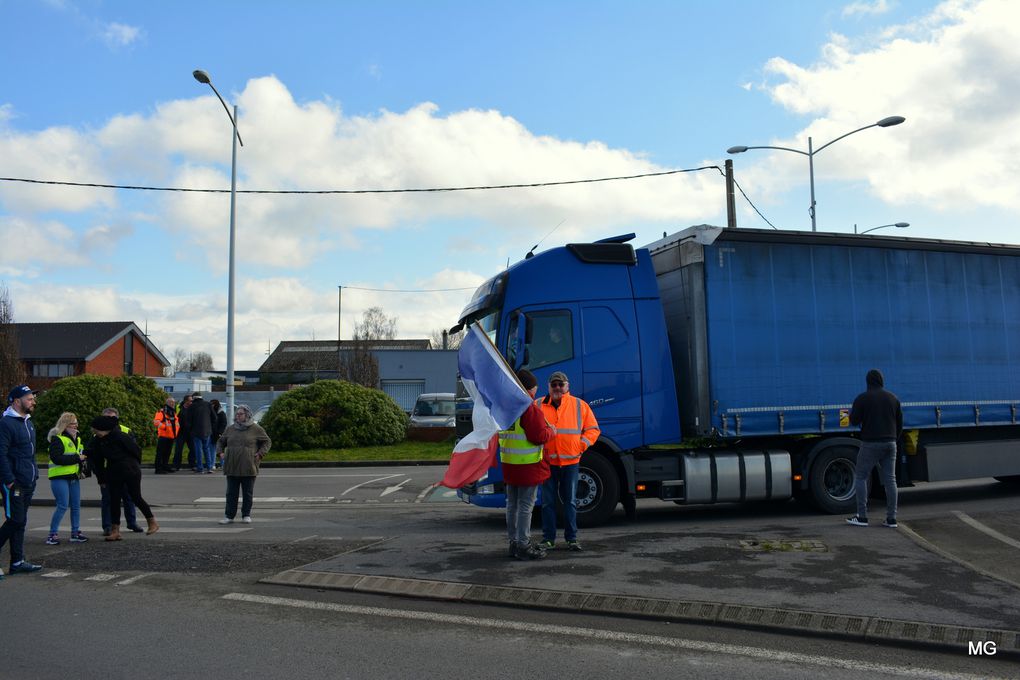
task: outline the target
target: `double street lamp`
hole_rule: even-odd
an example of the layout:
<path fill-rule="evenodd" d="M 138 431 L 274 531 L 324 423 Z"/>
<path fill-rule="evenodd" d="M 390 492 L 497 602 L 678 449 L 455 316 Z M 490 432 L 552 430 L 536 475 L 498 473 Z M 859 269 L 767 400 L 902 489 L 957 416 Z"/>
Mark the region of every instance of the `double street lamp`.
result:
<path fill-rule="evenodd" d="M 814 156 L 822 150 L 834 143 L 848 136 L 873 127 L 890 127 L 903 123 L 906 119 L 901 116 L 890 116 L 870 125 L 865 126 L 842 135 L 830 141 L 815 150 L 812 144 L 812 138 L 808 136 L 808 151 L 804 151 L 787 147 L 773 146 L 733 146 L 728 149 L 726 153 L 733 154 L 743 153 L 751 149 L 770 149 L 787 151 L 807 156 L 809 161 L 809 171 L 811 202 L 809 209 L 812 227 L 812 231 L 816 231 L 816 218 L 813 161 Z"/>
<path fill-rule="evenodd" d="M 233 114 L 205 71 L 195 70 L 192 75 L 200 83 L 209 85 L 222 104 L 232 124 L 232 154 L 229 234 L 228 259 L 228 302 L 227 325 L 227 359 L 226 393 L 228 422 L 232 422 L 235 404 L 234 391 L 234 324 L 235 302 L 235 220 L 237 148 L 239 143 L 243 146 L 237 127 L 237 106 L 233 105 Z"/>

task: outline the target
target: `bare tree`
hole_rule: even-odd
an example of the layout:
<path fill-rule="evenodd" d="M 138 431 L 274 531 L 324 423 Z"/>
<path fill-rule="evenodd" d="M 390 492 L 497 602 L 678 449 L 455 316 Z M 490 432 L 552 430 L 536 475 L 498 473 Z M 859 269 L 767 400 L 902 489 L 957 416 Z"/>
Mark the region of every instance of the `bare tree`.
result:
<path fill-rule="evenodd" d="M 379 387 L 379 372 L 378 361 L 371 352 L 373 342 L 379 340 L 391 340 L 395 338 L 397 317 L 388 318 L 380 307 L 371 307 L 365 311 L 361 322 L 356 324 L 352 349 L 346 352 L 340 368 L 340 375 L 350 381 L 368 387 L 375 388 Z"/>
<path fill-rule="evenodd" d="M 388 318 L 380 307 L 372 307 L 364 311 L 361 323 L 355 325 L 355 338 L 360 337 L 366 340 L 391 340 L 395 338 L 397 317 Z"/>
<path fill-rule="evenodd" d="M 465 329 L 451 334 L 442 329 L 434 329 L 430 335 L 431 349 L 437 350 L 441 349 L 458 349 L 465 336 Z M 446 340 L 446 346 L 444 347 L 444 333 Z"/>
<path fill-rule="evenodd" d="M 20 360 L 15 326 L 14 322 L 13 303 L 8 290 L 5 284 L 0 284 L 0 385 L 4 390 L 25 382 L 24 366 Z"/>
<path fill-rule="evenodd" d="M 172 364 L 175 372 L 213 371 L 214 367 L 211 355 L 205 352 L 198 352 L 190 353 L 181 348 L 174 349 L 172 357 Z"/>

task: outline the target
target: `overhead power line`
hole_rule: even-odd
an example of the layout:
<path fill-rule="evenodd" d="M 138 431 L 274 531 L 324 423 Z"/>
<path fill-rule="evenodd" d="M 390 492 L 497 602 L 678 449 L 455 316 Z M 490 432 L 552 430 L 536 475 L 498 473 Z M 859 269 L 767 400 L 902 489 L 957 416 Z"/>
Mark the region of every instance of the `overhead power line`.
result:
<path fill-rule="evenodd" d="M 372 189 L 286 190 L 267 190 L 237 189 L 236 193 L 253 194 L 317 194 L 321 195 L 336 194 L 382 194 L 405 193 L 432 193 L 527 188 L 593 183 L 638 179 L 688 173 L 711 169 L 722 170 L 717 166 L 703 166 L 698 168 L 679 169 L 631 175 L 572 180 L 509 184 L 426 188 Z M 0 181 L 47 185 L 150 191 L 204 193 L 230 193 L 230 189 L 209 189 L 92 183 L 5 177 L 0 177 Z"/>

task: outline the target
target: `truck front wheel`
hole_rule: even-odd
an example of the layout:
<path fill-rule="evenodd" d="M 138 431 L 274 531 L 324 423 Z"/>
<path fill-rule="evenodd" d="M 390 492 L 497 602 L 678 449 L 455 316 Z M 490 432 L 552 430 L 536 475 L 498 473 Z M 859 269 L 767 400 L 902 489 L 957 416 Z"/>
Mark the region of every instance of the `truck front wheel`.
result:
<path fill-rule="evenodd" d="M 619 478 L 613 466 L 602 453 L 589 450 L 583 454 L 580 464 L 576 494 L 577 500 L 577 519 L 580 526 L 588 527 L 600 525 L 606 522 L 612 514 L 619 499 Z"/>
<path fill-rule="evenodd" d="M 811 500 L 821 510 L 830 514 L 851 513 L 856 510 L 854 487 L 854 476 L 857 454 L 857 449 L 849 446 L 833 446 L 820 452 L 811 466 L 809 483 Z"/>

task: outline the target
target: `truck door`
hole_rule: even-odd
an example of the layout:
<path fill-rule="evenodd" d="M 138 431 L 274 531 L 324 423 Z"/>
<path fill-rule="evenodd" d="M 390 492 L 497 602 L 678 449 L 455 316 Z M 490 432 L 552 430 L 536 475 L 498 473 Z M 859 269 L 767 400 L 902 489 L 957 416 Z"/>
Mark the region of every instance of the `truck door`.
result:
<path fill-rule="evenodd" d="M 510 325 L 508 333 L 508 346 L 505 354 L 514 368 L 524 368 L 533 372 L 539 380 L 538 396 L 546 394 L 548 377 L 555 371 L 563 371 L 568 376 L 572 393 L 583 394 L 584 387 L 580 347 L 580 325 L 576 305 L 563 305 L 521 308 L 510 315 Z M 519 350 L 523 339 L 523 353 Z"/>
<path fill-rule="evenodd" d="M 641 356 L 633 300 L 606 300 L 592 303 L 584 303 L 581 308 L 582 352 L 585 399 L 593 409 L 602 431 L 601 437 L 624 449 L 636 447 L 642 443 L 642 393 Z"/>

